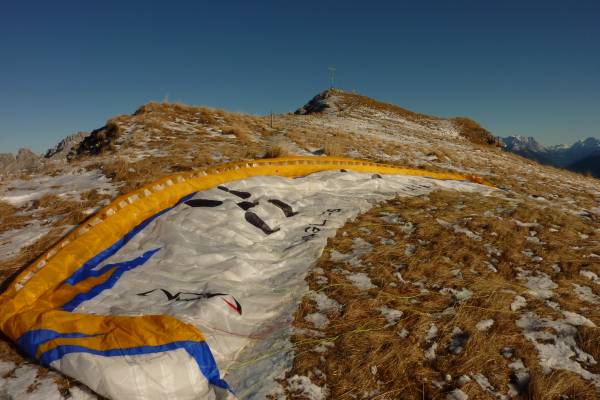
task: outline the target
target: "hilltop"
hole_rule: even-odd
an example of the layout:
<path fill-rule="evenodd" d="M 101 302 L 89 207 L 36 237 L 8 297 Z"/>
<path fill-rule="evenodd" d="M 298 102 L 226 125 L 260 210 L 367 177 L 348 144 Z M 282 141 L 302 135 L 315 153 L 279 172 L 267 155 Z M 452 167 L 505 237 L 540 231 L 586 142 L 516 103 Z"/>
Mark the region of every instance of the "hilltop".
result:
<path fill-rule="evenodd" d="M 495 136 L 477 123 L 464 117 L 446 119 L 422 114 L 352 93 L 331 89 L 320 94 L 293 113 L 264 116 L 232 113 L 217 109 L 166 103 L 148 103 L 132 113 L 111 118 L 103 127 L 67 139 L 40 159 L 37 168 L 14 170 L 0 184 L 0 279 L 7 284 L 11 277 L 111 199 L 167 175 L 233 161 L 289 155 L 321 155 L 344 156 L 415 168 L 480 175 L 498 188 L 488 196 L 441 190 L 414 198 L 396 198 L 380 204 L 339 229 L 305 279 L 308 291 L 290 321 L 294 331 L 288 369 L 280 378 L 274 398 L 397 398 L 486 398 L 595 399 L 600 389 L 600 330 L 600 181 L 532 161 L 503 150 Z M 74 381 L 27 363 L 7 341 L 0 342 L 0 397 L 40 395 L 40 388 L 58 398 L 90 395 Z M 352 270 L 369 278 L 367 288 L 354 285 L 347 278 Z"/>

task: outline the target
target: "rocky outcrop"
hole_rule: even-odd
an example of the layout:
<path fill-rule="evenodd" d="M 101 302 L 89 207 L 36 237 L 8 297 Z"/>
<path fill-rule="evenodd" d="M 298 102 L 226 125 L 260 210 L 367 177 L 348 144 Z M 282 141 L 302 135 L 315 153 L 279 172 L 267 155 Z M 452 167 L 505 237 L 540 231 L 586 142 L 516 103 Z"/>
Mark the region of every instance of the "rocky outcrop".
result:
<path fill-rule="evenodd" d="M 48 159 L 57 160 L 66 160 L 72 157 L 78 147 L 83 139 L 90 134 L 87 132 L 79 132 L 76 134 L 70 135 L 61 140 L 57 145 L 50 149 L 45 153 L 44 158 Z"/>
<path fill-rule="evenodd" d="M 4 153 L 0 154 L 0 175 L 7 175 L 22 172 L 36 172 L 42 165 L 41 157 L 34 153 L 30 150 L 25 148 L 20 148 L 16 155 L 9 153 Z"/>
<path fill-rule="evenodd" d="M 68 158 L 70 159 L 85 155 L 95 155 L 100 154 L 106 151 L 114 149 L 114 143 L 121 134 L 121 128 L 115 121 L 109 121 L 106 125 L 101 128 L 95 130 L 81 140 L 77 147 L 73 149 Z"/>
<path fill-rule="evenodd" d="M 305 115 L 319 113 L 333 113 L 341 110 L 337 102 L 336 90 L 327 90 L 320 93 L 314 97 L 306 104 L 300 108 L 295 111 L 294 114 L 299 115 Z"/>

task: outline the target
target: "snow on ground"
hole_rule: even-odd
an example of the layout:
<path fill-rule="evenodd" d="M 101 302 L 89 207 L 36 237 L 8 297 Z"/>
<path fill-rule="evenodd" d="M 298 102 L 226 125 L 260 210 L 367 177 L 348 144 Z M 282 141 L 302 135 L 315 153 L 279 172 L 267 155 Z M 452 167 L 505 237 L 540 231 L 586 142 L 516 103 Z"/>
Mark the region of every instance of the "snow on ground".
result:
<path fill-rule="evenodd" d="M 0 399 L 5 400 L 62 400 L 68 398 L 74 400 L 87 400 L 98 399 L 95 395 L 86 390 L 76 387 L 70 387 L 66 393 L 61 391 L 56 383 L 59 375 L 54 372 L 49 372 L 42 376 L 38 366 L 26 363 L 18 366 L 12 362 L 0 361 Z"/>
<path fill-rule="evenodd" d="M 526 299 L 523 297 L 519 295 L 518 295 L 516 296 L 515 297 L 513 302 L 512 302 L 510 307 L 512 311 L 516 312 L 527 305 Z"/>
<path fill-rule="evenodd" d="M 60 200 L 77 202 L 81 200 L 80 194 L 94 189 L 98 194 L 113 197 L 117 194 L 117 187 L 99 171 L 72 170 L 64 174 L 56 176 L 42 175 L 37 175 L 29 179 L 18 179 L 6 182 L 0 189 L 0 200 L 19 208 L 15 216 L 32 218 L 25 225 L 0 233 L 0 260 L 8 260 L 18 255 L 22 249 L 32 245 L 51 231 L 55 225 L 61 222 L 63 215 L 57 215 L 44 219 L 36 219 L 36 213 L 40 209 L 33 207 L 34 202 L 48 195 L 57 196 Z M 97 208 L 82 210 L 83 213 L 89 215 L 109 200 L 105 200 L 97 203 Z M 73 226 L 62 226 L 63 233 L 69 231 Z M 53 203 L 49 201 L 48 207 L 52 207 Z"/>
<path fill-rule="evenodd" d="M 352 251 L 346 254 L 339 253 L 338 251 L 334 250 L 331 252 L 330 257 L 331 260 L 337 262 L 344 262 L 349 264 L 356 269 L 362 265 L 361 258 L 366 254 L 372 251 L 373 247 L 372 245 L 361 238 L 353 238 Z"/>
<path fill-rule="evenodd" d="M 386 306 L 382 306 L 378 308 L 378 310 L 385 318 L 387 322 L 385 326 L 386 328 L 395 325 L 402 318 L 404 314 L 402 311 L 393 309 Z"/>
<path fill-rule="evenodd" d="M 538 352 L 541 366 L 546 374 L 554 370 L 565 370 L 573 372 L 590 381 L 600 389 L 600 376 L 589 371 L 584 367 L 598 364 L 593 356 L 580 349 L 576 343 L 577 329 L 574 325 L 586 324 L 586 322 L 570 313 L 571 318 L 564 320 L 554 320 L 542 317 L 532 312 L 524 313 L 516 323 L 523 330 L 524 336 L 534 344 Z"/>
<path fill-rule="evenodd" d="M 329 392 L 326 386 L 320 387 L 313 383 L 308 377 L 296 375 L 288 379 L 288 390 L 293 393 L 297 395 L 301 396 L 309 400 L 323 400 L 327 398 Z"/>
<path fill-rule="evenodd" d="M 594 283 L 600 285 L 600 277 L 595 273 L 591 271 L 587 270 L 581 270 L 579 274 L 587 278 L 593 282 Z"/>
<path fill-rule="evenodd" d="M 495 321 L 492 319 L 485 319 L 487 320 L 482 320 L 477 323 L 476 325 L 476 329 L 477 329 L 480 331 L 485 331 L 489 329 L 493 326 Z"/>
<path fill-rule="evenodd" d="M 17 207 L 22 207 L 33 201 L 41 198 L 46 195 L 55 195 L 61 198 L 76 201 L 80 200 L 79 194 L 94 189 L 100 194 L 107 194 L 113 196 L 117 193 L 115 186 L 111 183 L 109 179 L 99 171 L 89 171 L 81 170 L 79 171 L 71 171 L 58 176 L 38 175 L 29 180 L 19 179 L 8 182 L 0 188 L 0 200 Z"/>
<path fill-rule="evenodd" d="M 353 273 L 353 272 L 344 271 L 344 274 L 349 281 L 360 290 L 368 290 L 376 287 L 371 281 L 369 277 L 366 273 L 361 272 L 357 272 Z"/>
<path fill-rule="evenodd" d="M 480 241 L 482 240 L 481 236 L 462 226 L 456 223 L 451 223 L 438 218 L 437 221 L 440 225 L 446 228 L 451 229 L 456 233 L 465 235 L 469 238 L 476 241 Z"/>
<path fill-rule="evenodd" d="M 576 284 L 573 284 L 577 297 L 583 301 L 592 304 L 600 304 L 600 297 L 594 294 L 594 293 L 590 287 Z"/>
<path fill-rule="evenodd" d="M 5 260 L 17 256 L 22 249 L 35 243 L 35 242 L 43 237 L 52 229 L 50 225 L 43 225 L 38 221 L 32 221 L 31 223 L 21 228 L 7 231 L 0 234 L 0 259 Z"/>
<path fill-rule="evenodd" d="M 331 312 L 336 314 L 341 312 L 343 306 L 335 300 L 328 297 L 325 293 L 321 292 L 316 292 L 312 291 L 307 295 L 315 301 L 318 310 L 322 313 L 327 313 Z"/>
<path fill-rule="evenodd" d="M 529 293 L 537 297 L 544 299 L 548 299 L 553 298 L 554 294 L 553 290 L 559 286 L 545 273 L 540 271 L 533 272 L 526 270 L 521 270 L 518 275 L 518 279 L 524 281 L 525 286 L 529 289 Z"/>

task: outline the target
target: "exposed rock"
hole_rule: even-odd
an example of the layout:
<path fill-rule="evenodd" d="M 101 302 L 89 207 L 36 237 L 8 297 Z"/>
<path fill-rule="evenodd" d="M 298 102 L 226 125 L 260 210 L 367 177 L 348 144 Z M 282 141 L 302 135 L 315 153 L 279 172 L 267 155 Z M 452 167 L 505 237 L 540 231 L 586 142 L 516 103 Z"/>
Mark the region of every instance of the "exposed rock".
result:
<path fill-rule="evenodd" d="M 79 132 L 72 135 L 67 136 L 56 145 L 52 148 L 47 150 L 44 157 L 48 159 L 59 160 L 66 160 L 72 157 L 78 147 L 83 139 L 90 134 L 87 132 Z"/>
<path fill-rule="evenodd" d="M 81 140 L 78 146 L 69 154 L 68 159 L 72 159 L 84 155 L 95 155 L 100 154 L 113 148 L 114 142 L 121 134 L 121 129 L 117 123 L 113 121 L 109 121 L 106 125 L 93 131 Z"/>
<path fill-rule="evenodd" d="M 320 93 L 314 97 L 306 104 L 302 107 L 295 111 L 295 114 L 302 115 L 312 114 L 317 113 L 333 113 L 337 111 L 340 111 L 340 107 L 337 103 L 335 94 L 336 90 L 327 90 Z"/>
<path fill-rule="evenodd" d="M 16 155 L 9 153 L 4 153 L 0 154 L 0 174 L 5 175 L 22 172 L 33 172 L 39 169 L 42 163 L 40 156 L 25 148 L 20 148 Z"/>

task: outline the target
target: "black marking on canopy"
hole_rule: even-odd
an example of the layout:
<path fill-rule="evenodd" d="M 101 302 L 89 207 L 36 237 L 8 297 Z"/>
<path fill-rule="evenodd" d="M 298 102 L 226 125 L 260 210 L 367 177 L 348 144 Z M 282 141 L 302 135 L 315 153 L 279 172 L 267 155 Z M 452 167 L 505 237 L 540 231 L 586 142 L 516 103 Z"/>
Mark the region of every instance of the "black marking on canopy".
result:
<path fill-rule="evenodd" d="M 373 179 L 382 179 L 382 176 L 381 175 L 376 173 L 377 174 L 374 174 L 370 177 Z"/>
<path fill-rule="evenodd" d="M 294 212 L 291 206 L 284 202 L 280 200 L 276 199 L 269 199 L 268 202 L 276 206 L 282 210 L 285 216 L 289 218 L 298 214 L 298 212 Z"/>
<path fill-rule="evenodd" d="M 209 292 L 205 293 L 187 292 L 178 292 L 173 294 L 169 291 L 165 289 L 159 288 L 161 289 L 153 289 L 145 292 L 137 293 L 138 296 L 146 296 L 158 290 L 159 290 L 164 294 L 168 301 L 183 302 L 195 301 L 199 300 L 208 299 L 219 296 L 231 296 L 226 293 L 215 293 Z M 234 305 L 225 298 L 222 299 L 227 305 L 229 307 L 241 315 L 242 313 L 242 306 L 234 296 L 230 297 L 234 300 Z"/>
<path fill-rule="evenodd" d="M 218 200 L 202 199 L 193 199 L 186 201 L 185 204 L 192 207 L 215 207 L 219 206 L 223 204 L 223 201 Z"/>
<path fill-rule="evenodd" d="M 245 211 L 246 211 L 251 208 L 255 207 L 258 203 L 259 202 L 253 202 L 243 201 L 236 204 Z"/>
<path fill-rule="evenodd" d="M 252 196 L 251 195 L 249 192 L 239 191 L 230 189 L 224 186 L 218 186 L 218 190 L 219 189 L 232 194 L 243 199 L 247 199 Z"/>
<path fill-rule="evenodd" d="M 245 218 L 247 222 L 260 229 L 266 234 L 269 235 L 278 231 L 280 229 L 278 228 L 272 229 L 256 214 L 248 210 L 245 214 Z"/>

